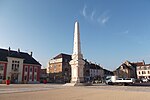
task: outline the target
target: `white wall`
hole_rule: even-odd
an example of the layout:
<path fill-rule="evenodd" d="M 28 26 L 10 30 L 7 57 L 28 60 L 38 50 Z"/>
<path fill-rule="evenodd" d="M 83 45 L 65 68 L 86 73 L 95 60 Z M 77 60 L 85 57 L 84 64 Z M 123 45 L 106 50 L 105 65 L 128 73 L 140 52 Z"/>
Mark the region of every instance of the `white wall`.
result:
<path fill-rule="evenodd" d="M 19 61 L 19 68 L 18 73 L 19 71 L 18 78 L 18 82 L 22 82 L 22 78 L 23 66 L 23 60 L 25 59 L 15 58 L 11 57 L 7 57 L 8 62 L 7 65 L 6 78 L 6 80 L 8 76 L 9 77 L 11 78 L 12 68 L 12 61 Z"/>
<path fill-rule="evenodd" d="M 90 69 L 90 77 L 99 76 L 103 77 L 104 76 L 104 72 L 103 69 Z"/>
<path fill-rule="evenodd" d="M 150 76 L 150 66 L 138 66 L 137 69 L 137 76 L 138 78 L 142 76 L 146 78 L 149 78 Z M 142 75 L 142 72 L 146 72 L 144 73 Z M 139 72 L 140 72 L 140 73 L 139 74 Z M 149 72 L 149 73 L 148 74 L 148 72 Z"/>

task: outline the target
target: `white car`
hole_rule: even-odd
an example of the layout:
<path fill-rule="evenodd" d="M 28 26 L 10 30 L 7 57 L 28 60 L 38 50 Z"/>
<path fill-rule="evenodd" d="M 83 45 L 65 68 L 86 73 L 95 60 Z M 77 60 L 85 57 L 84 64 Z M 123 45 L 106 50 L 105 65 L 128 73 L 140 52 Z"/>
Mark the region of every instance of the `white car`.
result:
<path fill-rule="evenodd" d="M 146 78 L 142 78 L 141 81 L 144 82 L 148 82 L 148 79 Z"/>

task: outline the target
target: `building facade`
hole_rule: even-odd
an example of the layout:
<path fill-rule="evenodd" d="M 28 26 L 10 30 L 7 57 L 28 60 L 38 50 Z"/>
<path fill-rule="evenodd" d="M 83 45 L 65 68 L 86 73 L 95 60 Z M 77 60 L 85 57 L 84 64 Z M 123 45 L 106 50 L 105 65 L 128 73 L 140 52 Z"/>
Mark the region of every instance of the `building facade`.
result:
<path fill-rule="evenodd" d="M 47 72 L 49 77 L 49 81 L 48 79 L 49 82 L 54 82 L 63 83 L 70 82 L 71 78 L 71 72 L 70 74 L 71 70 L 71 67 L 69 63 L 71 59 L 71 55 L 60 53 L 62 54 L 60 54 L 53 58 L 48 62 Z"/>
<path fill-rule="evenodd" d="M 141 66 L 145 65 L 145 62 L 144 61 L 140 62 L 133 63 L 135 62 L 132 63 L 128 61 L 126 61 L 120 65 L 114 72 L 115 75 L 122 78 L 133 78 L 137 79 L 137 66 Z"/>
<path fill-rule="evenodd" d="M 7 51 L 7 49 L 0 49 L 0 83 L 4 82 L 5 80 L 9 78 L 12 84 L 13 83 L 31 83 L 35 82 L 33 83 L 39 82 L 39 76 L 40 78 L 39 74 L 40 75 L 41 64 L 35 60 L 32 56 L 32 52 L 29 56 L 29 54 L 24 52 L 20 52 L 20 50 L 16 51 L 10 50 L 10 47 Z"/>
<path fill-rule="evenodd" d="M 41 69 L 40 72 L 40 80 L 41 84 L 44 80 L 47 80 L 47 69 Z"/>
<path fill-rule="evenodd" d="M 90 63 L 90 69 L 89 73 L 90 71 L 90 76 L 91 80 L 102 80 L 102 79 L 104 76 L 104 72 L 103 68 L 99 65 L 92 63 Z"/>
<path fill-rule="evenodd" d="M 150 64 L 144 64 L 146 65 L 137 66 L 137 78 L 140 80 L 143 78 L 150 80 Z"/>
<path fill-rule="evenodd" d="M 71 65 L 69 63 L 71 60 L 71 55 L 61 53 L 61 54 L 58 55 L 52 59 L 48 62 L 47 72 L 49 75 L 49 81 L 52 82 L 70 82 L 71 78 Z M 83 60 L 85 61 L 84 70 L 83 68 L 84 74 L 83 72 L 84 76 L 84 80 L 86 81 L 90 81 L 96 79 L 101 79 L 103 77 L 104 73 L 103 68 L 96 64 L 88 62 L 87 60 Z"/>

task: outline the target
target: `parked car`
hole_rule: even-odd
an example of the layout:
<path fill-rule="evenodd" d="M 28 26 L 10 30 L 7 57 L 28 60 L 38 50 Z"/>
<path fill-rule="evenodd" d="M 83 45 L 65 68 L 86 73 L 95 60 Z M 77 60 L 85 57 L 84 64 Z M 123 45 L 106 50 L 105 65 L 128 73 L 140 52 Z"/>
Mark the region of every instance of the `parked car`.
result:
<path fill-rule="evenodd" d="M 105 82 L 106 84 L 111 85 L 115 84 L 122 85 L 130 85 L 135 83 L 135 79 L 133 78 L 118 78 L 118 76 L 107 76 Z"/>
<path fill-rule="evenodd" d="M 148 79 L 147 78 L 143 78 L 142 77 L 141 82 L 148 82 Z"/>

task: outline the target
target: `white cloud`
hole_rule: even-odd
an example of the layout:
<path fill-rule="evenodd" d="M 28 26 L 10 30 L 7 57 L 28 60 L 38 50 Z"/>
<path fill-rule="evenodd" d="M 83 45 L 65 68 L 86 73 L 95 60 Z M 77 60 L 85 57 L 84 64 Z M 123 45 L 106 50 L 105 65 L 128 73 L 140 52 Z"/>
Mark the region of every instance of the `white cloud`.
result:
<path fill-rule="evenodd" d="M 125 32 L 124 30 L 124 34 L 128 34 L 129 32 L 127 29 Z"/>
<path fill-rule="evenodd" d="M 103 24 L 104 24 L 109 21 L 110 17 L 108 16 L 103 16 L 105 17 L 100 17 L 97 19 L 98 23 Z"/>
<path fill-rule="evenodd" d="M 108 23 L 109 17 L 107 16 L 102 19 L 102 23 L 105 24 L 107 21 Z"/>
<path fill-rule="evenodd" d="M 91 16 L 91 20 L 94 20 L 95 11 L 92 11 Z"/>
<path fill-rule="evenodd" d="M 85 4 L 82 12 L 82 13 L 84 17 L 87 17 L 86 10 L 86 9 L 87 8 Z"/>
<path fill-rule="evenodd" d="M 97 20 L 99 22 L 97 23 L 103 24 L 107 23 L 109 21 L 110 17 L 108 15 L 108 11 L 103 12 L 100 16 L 99 16 Z"/>
<path fill-rule="evenodd" d="M 83 10 L 82 8 L 81 14 L 85 19 L 86 17 L 86 21 L 87 20 L 90 22 L 98 23 L 104 25 L 102 24 L 106 24 L 110 19 L 110 16 L 108 16 L 109 11 L 104 11 L 104 12 L 99 15 L 101 16 L 96 16 L 99 14 L 95 11 L 97 10 L 88 11 L 88 7 L 85 5 L 84 4 Z M 88 15 L 87 13 L 88 12 Z"/>

